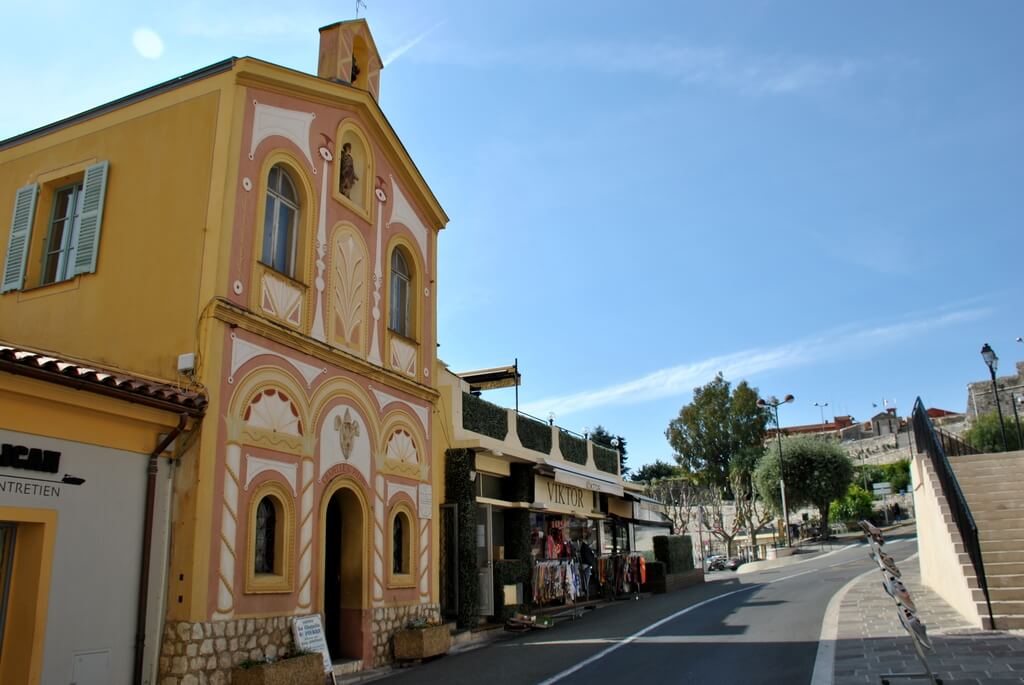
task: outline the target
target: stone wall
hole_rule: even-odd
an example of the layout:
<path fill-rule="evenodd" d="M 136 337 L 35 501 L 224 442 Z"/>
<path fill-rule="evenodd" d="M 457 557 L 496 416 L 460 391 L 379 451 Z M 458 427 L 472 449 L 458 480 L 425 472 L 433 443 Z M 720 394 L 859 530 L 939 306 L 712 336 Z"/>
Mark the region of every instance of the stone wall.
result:
<path fill-rule="evenodd" d="M 158 682 L 162 685 L 225 685 L 230 682 L 230 669 L 247 660 L 259 661 L 275 658 L 290 651 L 292 644 L 291 617 L 273 617 L 196 623 L 175 621 L 166 623 L 160 659 Z"/>
<path fill-rule="evenodd" d="M 373 608 L 371 629 L 372 633 L 374 661 L 373 668 L 390 663 L 394 660 L 392 637 L 398 631 L 405 628 L 410 621 L 421 619 L 440 624 L 440 604 L 417 604 L 398 606 Z"/>
<path fill-rule="evenodd" d="M 902 459 L 911 459 L 913 448 L 911 444 L 913 437 L 912 431 L 905 429 L 897 434 L 891 434 L 840 443 L 855 466 L 870 465 L 879 465 L 897 462 Z"/>
<path fill-rule="evenodd" d="M 1016 375 L 1006 376 L 998 376 L 996 380 L 999 391 L 999 401 L 1005 422 L 1013 423 L 1013 396 L 1024 396 L 1024 362 L 1017 362 Z M 980 415 L 984 415 L 996 411 L 995 398 L 992 387 L 991 378 L 986 380 L 968 384 L 967 409 L 968 418 L 971 422 Z M 1024 407 L 1018 404 L 1018 412 Z"/>

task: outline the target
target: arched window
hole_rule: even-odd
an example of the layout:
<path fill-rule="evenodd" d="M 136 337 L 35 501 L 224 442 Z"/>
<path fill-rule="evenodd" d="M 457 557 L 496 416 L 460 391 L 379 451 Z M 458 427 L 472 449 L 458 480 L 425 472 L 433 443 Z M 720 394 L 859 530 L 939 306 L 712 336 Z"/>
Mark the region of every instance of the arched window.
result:
<path fill-rule="evenodd" d="M 407 337 L 412 337 L 411 304 L 410 300 L 412 276 L 408 261 L 401 249 L 396 248 L 392 253 L 391 263 L 390 292 L 390 309 L 389 328 L 400 335 Z"/>
<path fill-rule="evenodd" d="M 279 164 L 272 167 L 268 176 L 263 237 L 262 263 L 290 277 L 295 278 L 295 269 L 300 202 L 294 183 L 286 170 Z"/>
<path fill-rule="evenodd" d="M 394 517 L 392 541 L 393 549 L 393 566 L 392 570 L 394 574 L 401 574 L 408 573 L 408 560 L 405 553 L 406 522 L 404 514 L 399 514 Z"/>
<path fill-rule="evenodd" d="M 248 552 L 242 558 L 246 560 L 246 576 L 245 593 L 272 593 L 292 591 L 293 563 L 293 541 L 295 522 L 295 507 L 292 493 L 280 483 L 269 482 L 257 487 L 248 506 Z"/>
<path fill-rule="evenodd" d="M 254 552 L 254 567 L 255 573 L 271 574 L 275 572 L 275 547 L 277 536 L 277 514 L 272 498 L 268 496 L 261 499 L 257 507 Z"/>

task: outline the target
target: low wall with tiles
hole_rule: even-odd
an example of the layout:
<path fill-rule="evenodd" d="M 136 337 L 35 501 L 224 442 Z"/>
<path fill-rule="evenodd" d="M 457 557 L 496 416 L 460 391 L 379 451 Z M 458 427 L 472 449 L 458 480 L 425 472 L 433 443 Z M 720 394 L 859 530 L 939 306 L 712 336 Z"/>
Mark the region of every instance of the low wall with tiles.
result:
<path fill-rule="evenodd" d="M 381 666 L 394 661 L 392 638 L 397 631 L 404 629 L 409 622 L 421 619 L 436 623 L 440 623 L 440 604 L 433 604 L 416 604 L 400 606 L 382 607 L 373 609 L 371 629 L 374 659 L 373 667 Z"/>

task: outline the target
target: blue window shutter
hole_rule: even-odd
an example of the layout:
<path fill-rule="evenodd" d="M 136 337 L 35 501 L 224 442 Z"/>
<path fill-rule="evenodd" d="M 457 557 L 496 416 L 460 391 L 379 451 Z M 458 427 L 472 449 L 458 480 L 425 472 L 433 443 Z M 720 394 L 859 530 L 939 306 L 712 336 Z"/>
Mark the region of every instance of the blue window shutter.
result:
<path fill-rule="evenodd" d="M 85 172 L 83 184 L 83 203 L 75 258 L 72 275 L 95 272 L 102 219 L 103 206 L 109 165 L 106 160 L 88 167 Z"/>
<path fill-rule="evenodd" d="M 23 288 L 25 270 L 38 192 L 38 185 L 30 184 L 19 189 L 16 194 L 7 252 L 5 256 L 2 284 L 0 288 L 0 293 Z"/>

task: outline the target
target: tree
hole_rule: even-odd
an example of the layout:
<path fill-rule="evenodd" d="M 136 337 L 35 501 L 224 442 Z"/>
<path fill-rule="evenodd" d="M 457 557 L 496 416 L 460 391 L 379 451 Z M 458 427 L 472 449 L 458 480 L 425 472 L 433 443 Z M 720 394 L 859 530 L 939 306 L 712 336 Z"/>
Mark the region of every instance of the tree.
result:
<path fill-rule="evenodd" d="M 770 504 L 761 497 L 754 486 L 753 477 L 758 462 L 763 454 L 763 450 L 756 448 L 747 448 L 736 455 L 730 462 L 730 482 L 734 496 L 737 519 L 743 522 L 748 532 L 751 548 L 756 559 L 758 550 L 757 537 L 759 529 L 771 522 L 773 514 Z"/>
<path fill-rule="evenodd" d="M 832 502 L 829 511 L 829 520 L 844 522 L 858 521 L 869 518 L 873 511 L 873 495 L 859 485 L 851 484 L 843 498 Z"/>
<path fill-rule="evenodd" d="M 626 465 L 626 457 L 627 453 L 626 444 L 626 439 L 621 436 L 612 435 L 603 426 L 598 425 L 590 432 L 589 437 L 592 442 L 606 447 L 613 450 L 617 449 L 619 454 L 621 475 L 625 476 L 630 470 Z M 612 444 L 612 439 L 617 439 L 619 443 L 617 447 Z"/>
<path fill-rule="evenodd" d="M 683 476 L 682 471 L 678 466 L 664 462 L 660 460 L 656 460 L 653 464 L 646 464 L 630 474 L 630 479 L 635 482 L 641 482 L 650 483 L 657 480 Z"/>
<path fill-rule="evenodd" d="M 758 447 L 763 443 L 769 415 L 766 410 L 757 407 L 758 392 L 743 380 L 733 389 L 720 373 L 703 387 L 695 388 L 692 402 L 681 409 L 678 417 L 671 421 L 665 434 L 675 453 L 675 459 L 684 469 L 697 475 L 703 482 L 722 488 L 729 488 L 729 464 L 731 459 L 744 449 Z"/>
<path fill-rule="evenodd" d="M 672 521 L 675 534 L 687 534 L 690 522 L 698 521 L 700 509 L 708 500 L 707 488 L 697 483 L 691 478 L 684 476 L 675 476 L 650 482 L 646 489 L 647 495 L 663 503 L 667 514 Z"/>
<path fill-rule="evenodd" d="M 702 525 L 726 544 L 727 556 L 732 558 L 735 540 L 742 528 L 742 520 L 733 506 L 734 502 L 725 498 L 723 489 L 712 487 L 706 488 L 707 500 L 699 509 Z"/>
<path fill-rule="evenodd" d="M 883 481 L 891 483 L 893 492 L 900 492 L 908 489 L 910 485 L 910 461 L 906 458 L 893 463 L 887 464 L 881 466 Z"/>
<path fill-rule="evenodd" d="M 964 432 L 963 437 L 971 446 L 983 453 L 1003 452 L 1004 448 L 1000 426 L 999 418 L 996 412 L 991 412 L 978 417 L 971 428 Z M 1019 442 L 1015 423 L 1011 420 L 1003 420 L 1003 426 L 1005 430 L 1007 445 L 1010 451 L 1022 449 Z"/>
<path fill-rule="evenodd" d="M 844 496 L 854 477 L 853 466 L 849 458 L 837 443 L 829 439 L 800 436 L 783 439 L 782 445 L 787 507 L 792 508 L 807 505 L 817 508 L 820 516 L 822 534 L 828 535 L 829 506 L 832 501 Z M 754 474 L 754 481 L 757 489 L 764 499 L 772 503 L 776 511 L 781 512 L 779 451 L 768 448 L 759 462 Z"/>

